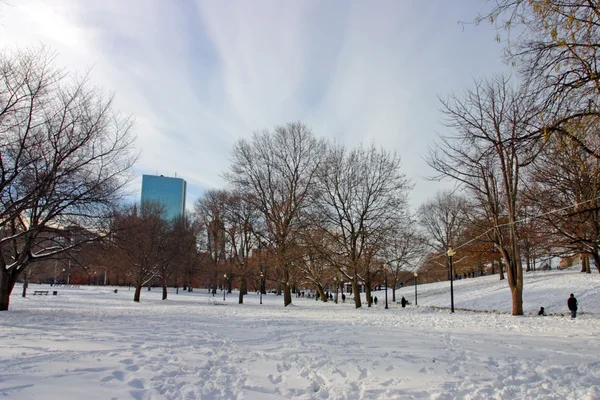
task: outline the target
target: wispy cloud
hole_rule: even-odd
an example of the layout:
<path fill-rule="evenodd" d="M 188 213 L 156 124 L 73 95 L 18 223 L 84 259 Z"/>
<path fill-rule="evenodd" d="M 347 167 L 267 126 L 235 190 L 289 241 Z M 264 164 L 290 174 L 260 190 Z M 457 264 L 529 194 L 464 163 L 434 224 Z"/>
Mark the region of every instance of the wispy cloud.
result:
<path fill-rule="evenodd" d="M 94 82 L 116 93 L 117 108 L 137 117 L 136 131 L 143 154 L 137 169 L 142 173 L 178 174 L 189 182 L 191 203 L 206 188 L 223 186 L 221 174 L 228 166 L 230 148 L 237 138 L 248 137 L 255 131 L 293 120 L 301 120 L 310 124 L 317 135 L 331 137 L 349 146 L 362 142 L 371 142 L 388 149 L 396 149 L 403 158 L 407 174 L 417 182 L 413 203 L 417 204 L 432 194 L 436 186 L 420 179 L 429 173 L 423 159 L 427 144 L 440 129 L 437 95 L 460 89 L 469 83 L 472 76 L 479 76 L 501 69 L 500 48 L 493 40 L 494 33 L 484 27 L 460 27 L 456 21 L 472 19 L 480 9 L 481 1 L 423 3 L 418 1 L 380 1 L 376 2 L 318 1 L 287 2 L 273 1 L 241 1 L 237 2 L 136 0 L 123 1 L 57 0 L 21 0 L 12 6 L 0 6 L 0 45 L 23 45 L 43 42 L 59 51 L 58 64 L 81 71 L 91 68 Z"/>

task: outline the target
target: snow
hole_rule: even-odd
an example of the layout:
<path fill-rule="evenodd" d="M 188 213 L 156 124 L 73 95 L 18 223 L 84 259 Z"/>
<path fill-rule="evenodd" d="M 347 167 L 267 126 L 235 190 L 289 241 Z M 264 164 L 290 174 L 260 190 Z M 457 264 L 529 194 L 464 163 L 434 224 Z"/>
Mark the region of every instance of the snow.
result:
<path fill-rule="evenodd" d="M 600 399 L 600 316 L 599 276 L 571 270 L 527 273 L 523 300 L 526 316 L 510 316 L 510 294 L 506 281 L 499 282 L 498 275 L 455 281 L 455 315 L 448 311 L 450 301 L 449 281 L 418 286 L 418 306 L 401 307 L 390 302 L 390 309 L 384 309 L 384 291 L 374 293 L 379 299 L 377 307 L 356 309 L 348 298 L 344 304 L 324 303 L 295 297 L 291 306 L 284 308 L 281 296 L 265 295 L 261 306 L 257 294 L 248 294 L 243 305 L 237 304 L 237 294 L 210 296 L 204 291 L 169 293 L 168 301 L 161 301 L 161 290 L 143 291 L 140 304 L 132 302 L 133 290 L 105 287 L 53 288 L 31 285 L 28 298 L 21 298 L 21 287 L 16 287 L 11 298 L 11 310 L 0 314 L 0 396 L 12 399 L 411 399 Z M 565 302 L 571 291 L 578 299 L 581 313 L 571 321 Z M 404 296 L 414 304 L 414 286 L 397 290 L 397 300 Z M 58 296 L 32 296 L 35 289 L 58 290 Z M 534 316 L 541 305 L 552 315 L 545 317 Z M 491 313 L 467 311 L 461 309 L 496 311 Z"/>

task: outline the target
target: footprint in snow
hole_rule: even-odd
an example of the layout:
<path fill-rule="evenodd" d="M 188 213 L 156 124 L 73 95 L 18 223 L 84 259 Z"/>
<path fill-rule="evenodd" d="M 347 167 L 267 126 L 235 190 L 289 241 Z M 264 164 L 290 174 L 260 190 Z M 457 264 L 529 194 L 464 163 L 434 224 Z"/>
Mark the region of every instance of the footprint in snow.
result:
<path fill-rule="evenodd" d="M 118 380 L 123 381 L 125 376 L 125 373 L 122 371 L 116 370 L 118 371 L 113 371 L 112 375 L 113 375 L 114 378 Z"/>
<path fill-rule="evenodd" d="M 361 368 L 357 368 L 360 372 L 360 374 L 358 378 L 360 380 L 367 378 L 369 374 L 368 371 L 368 370 Z"/>
<path fill-rule="evenodd" d="M 128 380 L 127 384 L 132 387 L 138 389 L 144 389 L 144 385 L 142 381 L 139 379 L 133 379 L 129 381 Z"/>

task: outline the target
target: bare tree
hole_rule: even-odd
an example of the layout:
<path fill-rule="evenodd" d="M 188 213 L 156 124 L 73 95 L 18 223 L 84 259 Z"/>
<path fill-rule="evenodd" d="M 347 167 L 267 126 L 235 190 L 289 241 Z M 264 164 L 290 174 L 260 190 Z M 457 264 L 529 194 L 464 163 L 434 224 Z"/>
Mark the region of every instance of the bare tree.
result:
<path fill-rule="evenodd" d="M 411 217 L 399 221 L 397 225 L 393 228 L 385 242 L 385 246 L 383 252 L 383 256 L 386 261 L 386 266 L 387 280 L 391 281 L 391 285 L 394 289 L 392 293 L 392 301 L 396 302 L 395 291 L 399 284 L 406 275 L 406 271 L 415 271 L 427 253 L 426 244 L 426 240 L 418 232 L 416 226 L 416 221 Z"/>
<path fill-rule="evenodd" d="M 600 106 L 597 100 L 600 93 L 600 73 L 598 61 L 600 54 L 600 5 L 597 1 L 581 0 L 498 0 L 488 13 L 480 16 L 475 22 L 491 21 L 497 27 L 499 34 L 506 33 L 508 37 L 506 52 L 508 60 L 515 65 L 523 78 L 530 83 L 530 89 L 538 91 L 545 97 L 542 116 L 538 129 L 531 131 L 531 135 L 542 142 L 554 133 L 568 138 L 579 146 L 585 152 L 595 158 L 600 158 L 600 144 L 594 140 L 600 120 Z M 577 128 L 588 119 L 593 119 L 596 130 L 592 133 Z M 519 33 L 515 36 L 510 34 L 513 30 Z"/>
<path fill-rule="evenodd" d="M 8 310 L 9 297 L 17 279 L 31 263 L 54 257 L 59 253 L 77 247 L 83 242 L 98 238 L 98 234 L 80 236 L 82 242 L 61 240 L 67 227 L 80 227 L 102 232 L 103 218 L 120 199 L 135 157 L 133 153 L 133 138 L 130 132 L 131 120 L 120 116 L 112 110 L 112 97 L 105 97 L 99 89 L 90 86 L 86 81 L 72 78 L 52 66 L 53 56 L 44 48 L 0 53 L 0 211 L 0 310 Z"/>
<path fill-rule="evenodd" d="M 531 163 L 540 150 L 532 138 L 529 131 L 534 128 L 539 114 L 536 102 L 525 87 L 516 89 L 511 86 L 509 78 L 499 75 L 491 79 L 476 81 L 474 89 L 466 90 L 462 96 L 452 95 L 448 100 L 442 101 L 443 110 L 450 133 L 442 137 L 430 150 L 428 163 L 443 177 L 450 177 L 460 182 L 470 193 L 489 224 L 488 239 L 493 242 L 501 254 L 505 264 L 512 296 L 512 315 L 523 314 L 522 301 L 523 276 L 517 218 L 519 212 L 521 192 L 521 169 Z"/>
<path fill-rule="evenodd" d="M 255 229 L 259 224 L 260 213 L 248 196 L 240 193 L 228 193 L 224 207 L 224 229 L 228 238 L 229 256 L 231 267 L 229 275 L 231 279 L 235 277 L 239 280 L 240 284 L 239 298 L 238 300 L 239 304 L 243 304 L 243 297 L 247 292 L 247 281 L 255 273 L 250 258 L 253 249 L 258 247 L 259 240 L 256 235 Z"/>
<path fill-rule="evenodd" d="M 360 147 L 349 151 L 338 145 L 328 147 L 326 159 L 321 166 L 313 195 L 314 226 L 321 231 L 325 237 L 322 255 L 338 269 L 343 278 L 352 283 L 356 308 L 361 307 L 359 283 L 365 283 L 368 304 L 370 304 L 370 280 L 378 268 L 370 263 L 381 252 L 385 237 L 390 233 L 407 210 L 407 195 L 411 185 L 401 170 L 400 158 L 394 153 L 376 149 L 372 146 L 368 148 Z"/>
<path fill-rule="evenodd" d="M 166 300 L 168 296 L 167 288 L 173 277 L 178 273 L 182 266 L 191 264 L 195 254 L 196 250 L 197 231 L 196 226 L 192 222 L 189 217 L 182 215 L 169 222 L 165 232 L 164 248 L 161 252 L 158 270 L 158 275 L 160 276 L 163 292 L 162 299 Z"/>
<path fill-rule="evenodd" d="M 322 255 L 330 247 L 326 244 L 327 238 L 319 229 L 308 229 L 302 233 L 300 245 L 297 250 L 302 253 L 299 258 L 298 266 L 302 274 L 300 284 L 313 286 L 323 302 L 327 302 L 327 297 L 325 291 L 325 287 L 331 283 L 333 277 L 338 275 L 337 270 L 333 267 L 329 257 Z"/>
<path fill-rule="evenodd" d="M 528 189 L 527 194 L 529 201 L 539 209 L 540 219 L 546 226 L 546 236 L 549 237 L 553 246 L 563 248 L 568 254 L 581 253 L 585 271 L 589 271 L 589 264 L 584 260 L 591 255 L 600 273 L 600 160 L 591 156 L 567 138 L 558 136 L 549 139 L 546 149 L 535 162 L 535 168 L 531 175 L 531 185 Z M 596 141 L 600 140 L 597 136 Z"/>
<path fill-rule="evenodd" d="M 118 261 L 125 270 L 132 276 L 135 287 L 134 301 L 139 302 L 142 288 L 160 273 L 160 267 L 167 241 L 167 223 L 164 217 L 165 213 L 164 208 L 161 204 L 150 201 L 145 201 L 139 207 L 133 206 L 123 212 L 116 215 L 113 220 L 113 233 L 111 239 L 115 246 L 114 250 Z"/>
<path fill-rule="evenodd" d="M 468 221 L 468 204 L 465 198 L 455 192 L 457 191 L 444 190 L 437 193 L 434 198 L 428 201 L 419 208 L 419 220 L 420 224 L 424 229 L 428 244 L 433 251 L 444 256 L 449 248 L 456 247 L 459 239 L 463 233 Z M 436 261 L 443 262 L 447 257 L 443 257 Z M 446 266 L 449 275 L 451 270 Z"/>
<path fill-rule="evenodd" d="M 198 199 L 194 207 L 196 219 L 200 227 L 200 245 L 203 251 L 208 252 L 210 263 L 206 268 L 210 282 L 212 294 L 216 294 L 219 278 L 218 274 L 224 272 L 225 265 L 227 258 L 227 249 L 226 251 L 227 240 L 225 228 L 225 207 L 228 197 L 228 193 L 223 190 L 210 190 L 206 192 L 202 198 Z"/>
<path fill-rule="evenodd" d="M 264 219 L 265 233 L 262 239 L 272 253 L 276 269 L 272 277 L 278 279 L 284 290 L 284 306 L 292 303 L 291 288 L 297 270 L 294 266 L 297 233 L 306 227 L 301 218 L 301 212 L 307 205 L 307 198 L 313 183 L 315 172 L 321 161 L 323 142 L 316 139 L 310 129 L 300 122 L 275 127 L 273 132 L 266 131 L 254 134 L 251 141 L 242 139 L 237 142 L 232 153 L 232 164 L 230 170 L 225 176 L 237 191 L 248 194 Z"/>

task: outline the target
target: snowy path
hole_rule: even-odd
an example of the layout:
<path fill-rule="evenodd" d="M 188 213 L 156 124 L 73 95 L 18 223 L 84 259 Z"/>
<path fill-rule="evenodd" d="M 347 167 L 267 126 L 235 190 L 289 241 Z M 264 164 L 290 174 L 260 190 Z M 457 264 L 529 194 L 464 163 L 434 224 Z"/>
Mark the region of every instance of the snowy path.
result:
<path fill-rule="evenodd" d="M 449 399 L 532 398 L 555 399 L 600 399 L 600 341 L 595 335 L 600 327 L 600 318 L 591 315 L 575 320 L 559 317 L 542 318 L 460 312 L 454 315 L 424 307 L 402 309 L 394 305 L 387 312 L 382 306 L 356 310 L 349 304 L 318 303 L 313 300 L 294 299 L 295 305 L 283 309 L 280 297 L 266 296 L 264 305 L 260 306 L 255 295 L 248 295 L 247 304 L 214 305 L 204 294 L 171 295 L 173 300 L 161 303 L 158 292 L 142 293 L 142 304 L 133 304 L 130 291 L 116 294 L 95 287 L 79 290 L 62 290 L 61 295 L 23 299 L 13 298 L 12 311 L 0 314 L 0 395 L 13 399 L 39 398 L 82 399 Z"/>

